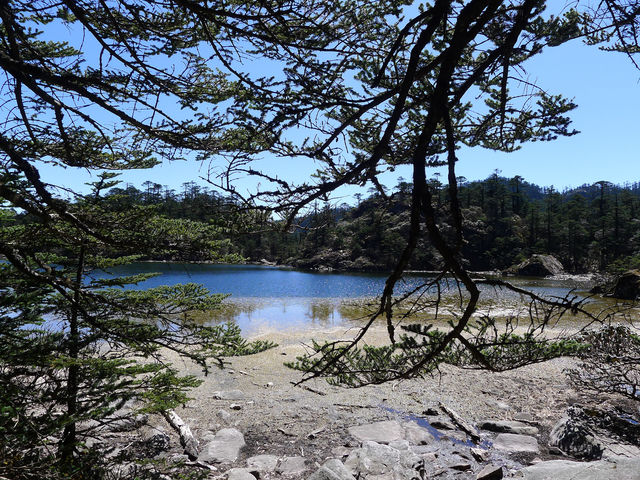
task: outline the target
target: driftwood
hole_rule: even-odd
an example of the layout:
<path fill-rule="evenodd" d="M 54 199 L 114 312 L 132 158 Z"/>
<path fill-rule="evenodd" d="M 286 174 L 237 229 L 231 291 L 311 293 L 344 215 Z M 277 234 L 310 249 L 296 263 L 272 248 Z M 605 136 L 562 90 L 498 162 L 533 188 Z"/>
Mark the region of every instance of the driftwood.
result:
<path fill-rule="evenodd" d="M 190 460 L 196 460 L 198 456 L 198 449 L 199 445 L 198 442 L 193 435 L 189 427 L 173 410 L 163 412 L 163 415 L 169 424 L 179 433 L 180 439 L 180 443 L 183 447 Z"/>
<path fill-rule="evenodd" d="M 456 425 L 468 435 L 473 441 L 477 442 L 481 440 L 481 438 L 476 429 L 472 425 L 467 422 L 456 412 L 441 402 L 439 402 L 439 406 L 451 419 L 455 425 Z"/>

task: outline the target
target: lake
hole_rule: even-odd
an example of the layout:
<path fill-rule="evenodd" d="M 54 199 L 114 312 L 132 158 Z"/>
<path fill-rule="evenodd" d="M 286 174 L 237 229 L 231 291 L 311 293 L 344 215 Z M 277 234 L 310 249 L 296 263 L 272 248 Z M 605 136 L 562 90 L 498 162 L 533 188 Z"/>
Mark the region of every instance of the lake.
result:
<path fill-rule="evenodd" d="M 211 314 L 211 321 L 235 321 L 246 334 L 254 334 L 264 330 L 318 327 L 322 328 L 357 323 L 371 307 L 366 306 L 382 292 L 386 278 L 385 274 L 332 272 L 326 273 L 301 271 L 287 268 L 252 265 L 236 265 L 142 262 L 116 268 L 111 271 L 117 275 L 129 275 L 139 273 L 160 272 L 160 276 L 150 279 L 134 288 L 144 288 L 190 282 L 202 284 L 213 293 L 226 293 L 230 295 L 221 311 Z M 585 296 L 590 285 L 587 279 L 568 277 L 558 279 L 542 278 L 508 277 L 509 281 L 522 287 L 526 287 L 540 295 L 563 297 L 572 291 L 579 296 Z M 483 301 L 480 311 L 503 312 L 520 300 L 520 295 L 483 287 Z M 397 293 L 411 290 L 430 277 L 426 274 L 412 274 L 397 285 Z M 457 292 L 455 285 L 443 283 L 442 290 L 445 295 Z"/>

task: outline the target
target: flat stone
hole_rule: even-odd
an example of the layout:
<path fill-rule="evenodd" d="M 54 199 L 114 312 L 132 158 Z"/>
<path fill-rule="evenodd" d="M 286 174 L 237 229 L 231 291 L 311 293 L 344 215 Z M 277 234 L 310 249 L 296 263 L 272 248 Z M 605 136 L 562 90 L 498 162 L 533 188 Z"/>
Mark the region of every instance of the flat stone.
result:
<path fill-rule="evenodd" d="M 236 429 L 232 428 L 225 428 L 217 432 L 212 440 L 207 443 L 198 457 L 198 460 L 208 463 L 230 463 L 235 461 L 238 457 L 241 448 L 245 446 L 244 438 L 242 433 Z"/>
<path fill-rule="evenodd" d="M 245 399 L 245 393 L 239 390 L 229 390 L 227 391 L 216 391 L 212 393 L 212 398 L 218 400 L 232 400 L 236 401 Z"/>
<path fill-rule="evenodd" d="M 404 437 L 410 444 L 415 445 L 426 445 L 431 444 L 435 440 L 433 436 L 424 428 L 413 422 L 407 422 L 402 425 L 404 428 Z"/>
<path fill-rule="evenodd" d="M 524 435 L 507 433 L 499 433 L 493 443 L 493 448 L 509 452 L 526 452 L 539 453 L 539 447 L 536 438 Z"/>
<path fill-rule="evenodd" d="M 297 456 L 292 457 L 286 457 L 282 458 L 276 468 L 276 472 L 282 475 L 299 475 L 308 470 L 307 461 L 306 457 Z"/>
<path fill-rule="evenodd" d="M 391 420 L 351 427 L 347 430 L 350 434 L 361 442 L 371 441 L 381 444 L 387 444 L 394 441 L 404 439 L 405 432 L 400 423 L 394 420 Z"/>
<path fill-rule="evenodd" d="M 536 435 L 540 431 L 535 427 L 531 426 L 519 421 L 497 420 L 484 420 L 478 423 L 478 428 L 485 430 L 502 433 L 509 433 L 525 435 Z"/>
<path fill-rule="evenodd" d="M 247 466 L 251 469 L 256 470 L 262 472 L 271 472 L 275 470 L 278 463 L 278 457 L 274 455 L 263 454 L 251 457 L 246 460 Z"/>
<path fill-rule="evenodd" d="M 615 443 L 610 443 L 609 442 L 605 443 L 605 449 L 603 453 L 603 459 L 620 456 L 632 458 L 640 458 L 640 448 L 637 446 L 625 444 Z"/>
<path fill-rule="evenodd" d="M 241 468 L 233 468 L 226 472 L 226 476 L 227 480 L 256 480 L 255 476 L 251 474 L 249 469 Z"/>
<path fill-rule="evenodd" d="M 515 478 L 530 480 L 631 480 L 638 480 L 640 477 L 640 458 L 619 458 L 613 459 L 590 462 L 577 462 L 562 460 L 545 461 L 525 468 L 516 473 Z"/>
<path fill-rule="evenodd" d="M 476 480 L 501 480 L 504 475 L 503 467 L 494 465 L 487 465 L 476 475 Z"/>

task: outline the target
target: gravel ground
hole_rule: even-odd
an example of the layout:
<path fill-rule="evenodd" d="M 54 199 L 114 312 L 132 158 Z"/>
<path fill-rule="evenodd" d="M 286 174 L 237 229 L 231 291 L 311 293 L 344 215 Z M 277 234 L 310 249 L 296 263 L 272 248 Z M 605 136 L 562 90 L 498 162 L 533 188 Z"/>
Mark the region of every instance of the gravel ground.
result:
<path fill-rule="evenodd" d="M 563 371 L 572 365 L 572 360 L 561 358 L 503 373 L 489 373 L 444 366 L 436 376 L 353 389 L 332 386 L 317 378 L 298 387 L 293 384 L 301 378 L 301 374 L 284 366 L 283 362 L 292 360 L 303 352 L 310 339 L 348 339 L 356 332 L 339 328 L 330 330 L 308 330 L 283 333 L 266 333 L 256 338 L 269 339 L 278 343 L 277 347 L 259 354 L 231 359 L 226 369 L 213 371 L 205 378 L 197 367 L 179 359 L 170 358 L 181 371 L 201 377 L 204 383 L 191 393 L 193 400 L 177 412 L 191 427 L 196 438 L 202 438 L 208 433 L 227 427 L 235 427 L 243 433 L 247 444 L 238 463 L 250 456 L 265 453 L 277 455 L 304 455 L 319 463 L 335 455 L 336 448 L 356 445 L 347 432 L 347 427 L 402 416 L 398 412 L 417 415 L 441 402 L 455 410 L 471 423 L 483 419 L 515 419 L 525 417 L 540 427 L 543 439 L 553 425 L 563 414 L 567 406 L 583 400 L 569 384 Z M 372 343 L 383 337 L 384 330 L 373 331 Z M 168 429 L 159 422 L 158 428 Z"/>

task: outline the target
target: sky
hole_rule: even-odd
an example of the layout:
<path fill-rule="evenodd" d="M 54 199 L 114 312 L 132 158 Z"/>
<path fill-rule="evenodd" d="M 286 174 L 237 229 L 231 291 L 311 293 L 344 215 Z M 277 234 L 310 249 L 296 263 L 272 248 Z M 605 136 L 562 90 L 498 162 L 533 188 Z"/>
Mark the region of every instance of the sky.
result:
<path fill-rule="evenodd" d="M 527 71 L 530 80 L 535 81 L 549 93 L 562 94 L 578 104 L 578 108 L 569 114 L 573 120 L 572 127 L 580 131 L 577 135 L 548 142 L 527 143 L 519 151 L 507 154 L 476 148 L 463 148 L 458 153 L 457 175 L 470 180 L 483 180 L 497 170 L 505 177 L 521 176 L 527 181 L 543 186 L 552 186 L 560 190 L 604 180 L 619 184 L 640 181 L 640 133 L 638 117 L 640 110 L 640 72 L 624 54 L 598 51 L 597 47 L 584 46 L 579 40 L 559 47 L 547 47 L 542 54 L 529 61 Z M 138 187 L 148 180 L 179 191 L 183 183 L 191 181 L 206 185 L 204 180 L 211 165 L 194 162 L 166 162 L 152 169 L 127 172 L 119 178 Z M 276 172 L 285 179 L 296 182 L 305 181 L 317 166 L 294 159 L 290 160 L 266 158 L 260 162 L 269 172 Z M 86 171 L 75 169 L 62 170 L 43 166 L 40 172 L 46 181 L 81 190 L 85 182 L 95 179 Z M 382 177 L 382 183 L 394 187 L 400 177 L 411 179 L 410 167 L 402 167 Z M 349 202 L 358 189 L 354 187 L 341 190 L 342 198 Z M 252 189 L 257 182 L 241 180 L 237 185 L 242 192 Z M 445 179 L 445 170 L 440 171 Z"/>

